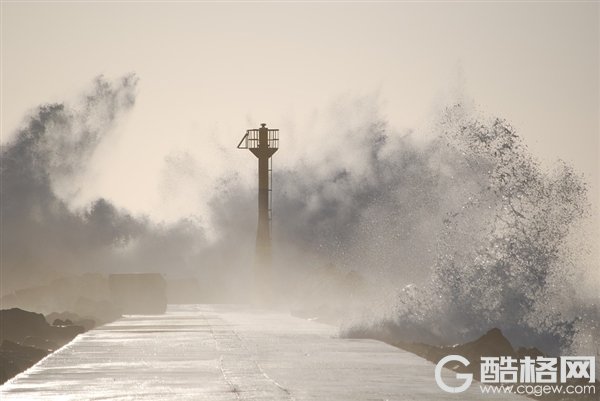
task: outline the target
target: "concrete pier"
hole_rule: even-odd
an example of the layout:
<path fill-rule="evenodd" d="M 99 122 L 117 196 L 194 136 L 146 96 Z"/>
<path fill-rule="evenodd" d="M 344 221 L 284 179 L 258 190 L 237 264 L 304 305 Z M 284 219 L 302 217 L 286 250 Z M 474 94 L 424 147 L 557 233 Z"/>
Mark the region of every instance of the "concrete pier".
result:
<path fill-rule="evenodd" d="M 72 342 L 0 387 L 0 399 L 5 400 L 225 400 L 313 400 L 317 401 L 386 400 L 446 400 L 521 399 L 514 396 L 481 394 L 478 383 L 474 383 L 467 392 L 456 395 L 442 392 L 434 381 L 434 365 L 426 360 L 378 341 L 339 339 L 335 327 L 293 317 L 288 314 L 254 309 L 242 306 L 204 305 L 170 306 L 165 315 L 127 316 L 117 321 L 82 334 Z M 445 375 L 452 378 L 454 373 L 446 370 Z"/>

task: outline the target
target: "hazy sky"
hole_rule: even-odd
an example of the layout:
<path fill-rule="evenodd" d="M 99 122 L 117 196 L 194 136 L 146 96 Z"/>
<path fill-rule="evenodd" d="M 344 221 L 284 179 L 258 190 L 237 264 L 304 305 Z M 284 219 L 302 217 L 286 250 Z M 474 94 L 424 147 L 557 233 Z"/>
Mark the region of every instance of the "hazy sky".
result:
<path fill-rule="evenodd" d="M 563 157 L 588 177 L 597 204 L 599 172 L 599 2 L 488 2 L 293 3 L 109 2 L 2 2 L 2 144 L 9 140 L 27 111 L 41 103 L 74 99 L 99 73 L 111 78 L 133 71 L 140 77 L 138 101 L 131 116 L 92 162 L 80 202 L 102 195 L 127 208 L 167 218 L 177 217 L 178 209 L 163 207 L 160 191 L 166 157 L 175 152 L 189 152 L 197 158 L 206 184 L 230 168 L 255 173 L 255 162 L 247 153 L 232 151 L 246 128 L 253 128 L 263 121 L 282 130 L 282 147 L 286 146 L 286 131 L 301 135 L 300 127 L 310 127 L 309 121 L 340 99 L 371 95 L 393 127 L 418 129 L 428 123 L 438 108 L 459 94 L 468 94 L 482 112 L 507 118 L 513 123 L 535 154 L 547 161 Z M 283 147 L 276 163 L 287 163 Z"/>

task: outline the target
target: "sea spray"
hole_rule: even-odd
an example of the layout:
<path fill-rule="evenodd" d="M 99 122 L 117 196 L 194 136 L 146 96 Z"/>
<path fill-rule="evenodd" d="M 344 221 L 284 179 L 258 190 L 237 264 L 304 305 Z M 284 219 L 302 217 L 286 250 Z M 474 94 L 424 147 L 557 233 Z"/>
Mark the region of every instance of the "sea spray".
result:
<path fill-rule="evenodd" d="M 571 348 L 581 354 L 597 345 L 598 306 L 576 293 L 576 281 L 587 276 L 575 257 L 570 237 L 587 213 L 584 182 L 572 168 L 559 161 L 552 172 L 545 171 L 533 158 L 513 128 L 504 120 L 483 118 L 458 106 L 447 109 L 429 139 L 422 139 L 419 131 L 395 129 L 379 113 L 376 99 L 369 97 L 341 100 L 330 110 L 325 110 L 306 127 L 282 130 L 282 147 L 273 177 L 273 244 L 282 300 L 316 318 L 320 315 L 305 309 L 327 309 L 336 322 L 345 319 L 345 328 L 365 326 L 407 340 L 448 343 L 473 339 L 496 325 L 519 345 L 536 345 L 548 352 Z M 77 179 L 97 147 L 135 102 L 135 79 L 126 77 L 112 83 L 98 78 L 79 106 L 62 104 L 39 107 L 12 141 L 2 147 L 2 257 L 3 291 L 49 282 L 48 278 L 67 273 L 130 271 L 153 271 L 182 277 L 195 276 L 206 301 L 237 302 L 245 300 L 255 235 L 255 191 L 234 171 L 225 171 L 209 193 L 204 185 L 192 186 L 203 173 L 190 155 L 181 162 L 165 159 L 166 178 L 177 179 L 182 169 L 190 179 L 185 191 L 168 191 L 208 202 L 208 216 L 189 216 L 171 225 L 153 221 L 151 216 L 136 216 L 101 198 L 76 211 L 67 199 L 84 183 Z M 360 316 L 362 309 L 368 310 L 368 318 Z M 296 144 L 294 151 L 283 144 Z"/>
<path fill-rule="evenodd" d="M 585 185 L 581 177 L 565 162 L 557 162 L 553 171 L 544 171 L 525 147 L 514 128 L 502 119 L 481 120 L 467 115 L 458 106 L 448 109 L 438 128 L 451 151 L 461 155 L 463 164 L 471 171 L 469 178 L 480 185 L 468 195 L 465 203 L 445 217 L 443 230 L 439 233 L 436 259 L 430 279 L 421 286 L 410 285 L 399 291 L 393 312 L 378 320 L 371 317 L 369 323 L 350 323 L 343 330 L 349 336 L 361 332 L 388 340 L 450 344 L 472 340 L 493 327 L 499 327 L 516 345 L 535 346 L 551 354 L 570 353 L 594 355 L 598 348 L 598 307 L 587 303 L 577 292 L 578 266 L 572 253 L 570 234 L 589 213 Z"/>

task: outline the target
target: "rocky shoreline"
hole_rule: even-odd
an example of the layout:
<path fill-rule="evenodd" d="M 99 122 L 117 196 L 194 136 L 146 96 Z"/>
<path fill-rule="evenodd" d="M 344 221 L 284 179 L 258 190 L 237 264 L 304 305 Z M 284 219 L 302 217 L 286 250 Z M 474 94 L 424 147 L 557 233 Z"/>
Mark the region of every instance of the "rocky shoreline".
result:
<path fill-rule="evenodd" d="M 0 310 L 0 384 L 5 382 L 19 373 L 27 369 L 49 354 L 66 344 L 78 335 L 94 327 L 96 323 L 94 319 L 87 317 L 83 318 L 73 313 L 53 313 L 45 317 L 43 314 L 28 311 L 18 308 Z"/>
<path fill-rule="evenodd" d="M 369 338 L 378 340 L 389 344 L 422 357 L 436 364 L 444 357 L 450 355 L 460 355 L 464 357 L 471 363 L 467 366 L 460 364 L 445 366 L 459 373 L 471 373 L 476 381 L 480 381 L 480 366 L 481 357 L 500 357 L 504 356 L 519 359 L 526 357 L 534 358 L 547 355 L 535 347 L 529 348 L 522 347 L 514 348 L 509 341 L 498 328 L 493 328 L 475 340 L 461 344 L 449 346 L 438 346 L 421 343 L 401 341 L 390 335 L 385 335 L 377 331 L 366 329 L 355 329 L 345 331 L 343 336 L 347 338 Z M 566 395 L 555 394 L 557 395 L 531 396 L 533 399 L 545 401 L 574 401 Z M 596 394 L 582 394 L 577 396 L 577 400 L 584 401 L 597 401 L 600 393 L 600 385 L 595 382 Z M 575 381 L 570 384 L 590 385 L 586 380 Z"/>

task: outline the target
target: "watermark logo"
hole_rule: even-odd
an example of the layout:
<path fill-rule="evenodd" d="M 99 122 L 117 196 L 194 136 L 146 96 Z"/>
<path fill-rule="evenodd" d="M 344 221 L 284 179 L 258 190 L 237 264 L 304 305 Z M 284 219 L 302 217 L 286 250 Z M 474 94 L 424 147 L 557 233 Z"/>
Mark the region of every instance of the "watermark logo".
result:
<path fill-rule="evenodd" d="M 583 356 L 563 356 L 559 358 L 545 357 L 526 357 L 519 359 L 507 356 L 499 357 L 481 357 L 480 366 L 480 381 L 487 386 L 480 386 L 482 393 L 495 393 L 499 387 L 506 393 L 512 393 L 537 395 L 553 393 L 564 394 L 595 394 L 595 357 Z M 463 382 L 457 386 L 452 386 L 445 382 L 442 376 L 442 369 L 451 363 L 458 363 L 467 368 L 470 363 L 465 357 L 458 355 L 448 355 L 440 360 L 435 368 L 435 379 L 438 386 L 444 391 L 451 393 L 460 393 L 465 391 L 471 386 L 473 379 L 473 373 L 457 373 L 455 377 Z M 573 381 L 577 381 L 577 385 L 567 384 Z M 490 385 L 494 385 L 495 389 L 489 389 Z M 583 385 L 587 382 L 591 385 Z"/>
<path fill-rule="evenodd" d="M 570 379 L 586 379 L 591 383 L 595 382 L 595 357 L 564 356 L 559 358 L 541 357 L 534 358 L 526 357 L 521 359 L 517 359 L 510 357 L 481 357 L 481 383 L 541 383 L 546 384 L 565 383 Z M 560 377 L 559 374 L 559 359 L 560 361 Z"/>
<path fill-rule="evenodd" d="M 462 385 L 455 387 L 447 385 L 443 380 L 441 373 L 446 364 L 450 362 L 458 362 L 462 363 L 465 367 L 470 364 L 468 360 L 464 357 L 459 355 L 448 355 L 440 360 L 436 366 L 435 371 L 435 378 L 436 382 L 441 389 L 447 392 L 452 393 L 460 393 L 465 391 L 469 388 L 471 384 L 473 379 L 473 375 L 468 373 L 459 373 L 455 375 L 459 379 L 465 379 Z"/>

